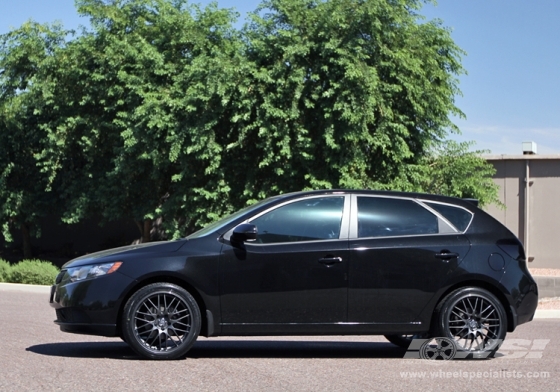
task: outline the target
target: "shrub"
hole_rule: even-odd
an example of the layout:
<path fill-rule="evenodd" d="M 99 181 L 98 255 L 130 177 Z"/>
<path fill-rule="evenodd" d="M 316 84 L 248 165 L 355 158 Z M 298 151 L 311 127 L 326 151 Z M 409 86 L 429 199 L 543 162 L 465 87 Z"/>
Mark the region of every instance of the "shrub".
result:
<path fill-rule="evenodd" d="M 9 273 L 11 268 L 10 264 L 6 261 L 2 259 L 0 259 L 0 282 L 7 282 L 8 280 Z"/>
<path fill-rule="evenodd" d="M 54 284 L 55 279 L 59 271 L 58 268 L 51 264 L 50 262 L 33 259 L 34 260 L 24 260 L 10 267 L 7 281 L 13 283 L 33 284 L 42 285 L 50 285 Z"/>

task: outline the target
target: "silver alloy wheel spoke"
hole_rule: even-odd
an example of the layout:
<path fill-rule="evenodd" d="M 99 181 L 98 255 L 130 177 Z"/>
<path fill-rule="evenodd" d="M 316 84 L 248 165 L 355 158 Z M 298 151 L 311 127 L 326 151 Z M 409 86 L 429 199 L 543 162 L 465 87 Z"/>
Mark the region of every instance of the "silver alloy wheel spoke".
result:
<path fill-rule="evenodd" d="M 148 307 L 147 304 L 144 306 L 147 306 L 149 310 L 150 309 L 158 309 L 158 306 L 154 304 L 151 300 L 152 299 L 148 299 L 148 300 L 152 306 L 152 308 Z"/>
<path fill-rule="evenodd" d="M 461 314 L 456 313 L 453 309 L 452 312 L 452 313 L 456 315 L 456 316 L 460 319 L 456 321 L 461 321 L 463 318 L 463 312 L 461 312 Z"/>
<path fill-rule="evenodd" d="M 152 323 L 151 321 L 141 320 L 139 321 L 145 321 L 145 323 L 141 325 L 137 325 L 135 329 L 137 330 L 142 328 L 148 325 L 151 325 Z M 139 320 L 138 318 L 135 319 Z"/>
<path fill-rule="evenodd" d="M 488 307 L 481 311 L 481 314 L 483 314 L 488 310 L 490 309 L 492 311 L 494 310 L 491 304 L 489 305 L 488 306 Z"/>

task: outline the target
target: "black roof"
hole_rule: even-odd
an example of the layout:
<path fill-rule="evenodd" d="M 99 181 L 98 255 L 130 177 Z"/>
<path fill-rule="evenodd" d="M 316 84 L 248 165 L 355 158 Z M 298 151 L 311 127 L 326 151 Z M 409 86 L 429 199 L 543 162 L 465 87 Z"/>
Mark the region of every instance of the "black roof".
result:
<path fill-rule="evenodd" d="M 479 202 L 475 199 L 463 199 L 455 197 L 440 195 L 423 193 L 381 190 L 340 189 L 326 189 L 324 190 L 314 190 L 294 192 L 284 194 L 276 196 L 275 198 L 288 199 L 299 197 L 306 195 L 317 195 L 348 194 L 361 194 L 385 196 L 389 196 L 409 198 L 420 199 L 453 204 L 470 209 L 477 206 Z"/>

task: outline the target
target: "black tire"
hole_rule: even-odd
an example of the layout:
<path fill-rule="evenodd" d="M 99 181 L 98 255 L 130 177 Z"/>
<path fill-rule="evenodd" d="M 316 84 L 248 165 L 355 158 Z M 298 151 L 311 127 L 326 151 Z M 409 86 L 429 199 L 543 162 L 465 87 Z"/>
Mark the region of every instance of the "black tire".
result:
<path fill-rule="evenodd" d="M 399 335 L 384 335 L 387 340 L 392 343 L 402 348 L 408 349 L 413 339 L 427 339 L 430 335 L 426 333 L 423 334 L 419 334 Z"/>
<path fill-rule="evenodd" d="M 457 349 L 457 358 L 488 358 L 493 356 L 505 338 L 507 331 L 507 316 L 501 302 L 491 293 L 485 289 L 473 287 L 465 287 L 451 293 L 443 299 L 436 309 L 435 320 L 434 336 L 448 338 L 455 341 Z"/>
<path fill-rule="evenodd" d="M 124 308 L 122 322 L 122 332 L 123 340 L 128 343 L 135 352 L 145 358 L 151 359 L 170 360 L 179 358 L 185 355 L 194 344 L 199 334 L 201 325 L 201 316 L 199 308 L 193 297 L 182 287 L 169 283 L 154 283 L 140 289 L 130 297 Z"/>

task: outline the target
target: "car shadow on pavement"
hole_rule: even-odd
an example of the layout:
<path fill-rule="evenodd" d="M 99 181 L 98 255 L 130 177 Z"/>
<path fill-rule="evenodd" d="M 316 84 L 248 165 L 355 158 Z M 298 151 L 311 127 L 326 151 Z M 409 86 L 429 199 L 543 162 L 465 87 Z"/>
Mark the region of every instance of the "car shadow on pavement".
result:
<path fill-rule="evenodd" d="M 26 351 L 41 355 L 76 358 L 95 358 L 124 359 L 140 359 L 127 344 L 121 341 L 107 341 L 105 342 L 68 342 L 41 344 L 31 346 L 25 349 Z"/>
<path fill-rule="evenodd" d="M 192 349 L 188 352 L 186 358 L 196 359 L 203 358 L 395 358 L 402 359 L 406 350 L 384 342 L 293 341 L 277 340 L 215 340 L 209 339 L 196 342 Z M 107 342 L 71 342 L 40 344 L 28 347 L 26 351 L 41 355 L 77 358 L 102 358 L 132 360 L 141 360 L 126 343 L 119 341 L 109 341 Z"/>
<path fill-rule="evenodd" d="M 209 340 L 198 341 L 186 356 L 193 358 L 402 358 L 406 351 L 388 342 L 311 341 L 261 340 L 226 340 L 215 341 Z"/>

